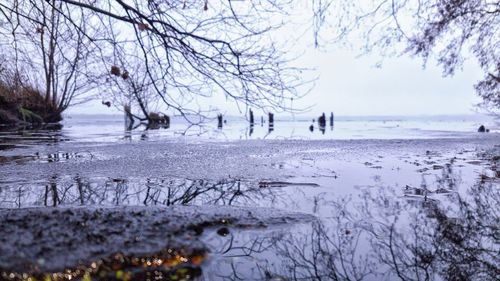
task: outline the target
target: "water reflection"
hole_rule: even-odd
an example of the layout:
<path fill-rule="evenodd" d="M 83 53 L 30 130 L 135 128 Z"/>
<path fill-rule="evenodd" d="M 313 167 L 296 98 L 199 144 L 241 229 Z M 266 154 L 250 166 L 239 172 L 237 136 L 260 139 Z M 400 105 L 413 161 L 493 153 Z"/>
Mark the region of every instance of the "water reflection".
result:
<path fill-rule="evenodd" d="M 0 128 L 0 150 L 12 149 L 21 146 L 40 144 L 49 145 L 68 140 L 68 138 L 64 135 L 62 131 L 63 125 L 59 124 L 47 124 L 40 127 L 25 127 L 13 129 L 5 128 Z"/>
<path fill-rule="evenodd" d="M 82 152 L 64 152 L 60 152 L 43 154 L 39 152 L 36 152 L 32 154 L 19 155 L 5 156 L 0 156 L 0 164 L 7 164 L 13 162 L 17 164 L 25 164 L 30 162 L 45 163 L 63 162 L 74 161 L 83 161 L 90 160 L 94 157 L 92 153 L 88 151 Z"/>
<path fill-rule="evenodd" d="M 59 177 L 55 174 L 44 183 L 19 183 L 1 186 L 0 193 L 0 207 L 7 208 L 18 208 L 36 206 L 81 205 L 143 205 L 147 206 L 156 205 L 170 206 L 175 205 L 254 205 L 261 201 L 273 202 L 281 191 L 274 188 L 263 188 L 257 181 L 234 179 L 223 179 L 216 181 L 201 179 L 194 180 L 170 177 L 141 179 L 109 178 L 88 178 L 77 175 L 73 177 Z"/>
<path fill-rule="evenodd" d="M 226 256 L 226 264 L 217 270 L 224 280 L 426 280 L 497 280 L 500 273 L 500 228 L 500 195 L 497 184 L 493 182 L 486 183 L 478 182 L 463 197 L 456 194 L 448 204 L 429 204 L 422 202 L 418 205 L 406 201 L 394 200 L 395 194 L 385 191 L 367 191 L 363 196 L 363 201 L 353 201 L 345 198 L 326 202 L 332 215 L 313 223 L 311 227 L 296 229 L 292 232 L 263 236 L 242 245 L 228 247 L 221 255 Z M 253 262 L 252 271 L 247 269 Z"/>
<path fill-rule="evenodd" d="M 311 243 L 309 260 L 316 260 L 321 262 L 297 271 L 297 258 L 304 257 L 305 252 L 289 251 L 298 247 L 292 242 L 284 242 L 280 248 L 289 261 L 289 268 L 304 277 L 317 278 L 324 276 L 340 276 L 361 281 L 369 276 L 386 279 L 418 280 L 496 280 L 500 273 L 498 252 L 500 248 L 498 226 L 500 197 L 496 185 L 480 183 L 470 189 L 467 197 L 455 196 L 454 206 L 423 204 L 418 208 L 396 202 L 385 196 L 368 196 L 358 212 L 336 203 L 336 218 L 327 224 L 317 225 L 311 234 Z M 360 237 L 365 237 L 367 242 L 363 250 L 358 249 Z"/>
<path fill-rule="evenodd" d="M 230 178 L 217 180 L 176 178 L 172 177 L 142 178 L 91 178 L 78 175 L 72 176 L 51 176 L 42 184 L 18 184 L 1 186 L 0 207 L 56 206 L 63 205 L 218 205 L 261 206 L 264 202 L 271 206 L 293 206 L 314 205 L 315 210 L 321 208 L 320 219 L 314 223 L 301 225 L 287 231 L 255 229 L 248 233 L 223 227 L 217 230 L 217 237 L 204 238 L 212 252 L 211 257 L 215 262 L 204 266 L 202 279 L 241 280 L 472 280 L 496 280 L 500 273 L 500 228 L 500 195 L 498 180 L 478 179 L 476 183 L 465 191 L 458 189 L 462 184 L 462 175 L 454 170 L 452 163 L 443 165 L 441 172 L 431 184 L 423 177 L 420 186 L 385 186 L 361 188 L 358 196 L 338 197 L 333 193 L 324 192 L 311 197 L 311 189 L 318 187 L 302 183 L 292 189 L 293 183 Z M 304 189 L 305 196 L 285 196 L 296 189 Z M 199 233 L 198 228 L 191 228 L 195 234 Z"/>

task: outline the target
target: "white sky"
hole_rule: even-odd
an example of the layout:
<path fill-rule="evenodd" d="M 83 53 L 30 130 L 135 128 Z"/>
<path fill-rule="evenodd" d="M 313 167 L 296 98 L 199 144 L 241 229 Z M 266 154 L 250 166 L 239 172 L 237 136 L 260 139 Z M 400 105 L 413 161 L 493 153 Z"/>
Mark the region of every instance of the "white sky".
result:
<path fill-rule="evenodd" d="M 313 115 L 332 111 L 337 115 L 423 115 L 468 114 L 474 112 L 474 107 L 480 100 L 475 94 L 473 86 L 483 75 L 482 71 L 472 58 L 465 63 L 463 70 L 458 70 L 453 77 L 442 77 L 441 70 L 431 58 L 427 64 L 426 69 L 422 67 L 423 61 L 419 58 L 401 57 L 384 59 L 382 67 L 378 68 L 374 66 L 381 58 L 375 53 L 357 58 L 361 44 L 357 47 L 356 42 L 351 42 L 350 48 L 335 48 L 328 51 L 323 51 L 305 46 L 313 41 L 309 38 L 297 43 L 300 49 L 307 49 L 306 53 L 297 61 L 296 66 L 316 69 L 312 74 L 319 77 L 309 95 L 301 100 L 294 101 L 294 108 L 304 108 L 312 105 L 311 110 L 304 114 Z M 67 113 L 102 114 L 118 113 L 118 111 L 110 109 L 102 105 L 100 101 L 90 103 L 71 108 Z M 221 96 L 210 100 L 210 106 L 214 107 L 226 114 L 238 115 L 239 111 L 235 104 Z M 294 37 L 295 30 L 291 27 L 288 32 L 278 34 L 284 37 Z M 307 44 L 303 42 L 309 40 Z"/>
<path fill-rule="evenodd" d="M 303 58 L 307 63 L 317 68 L 319 79 L 310 95 L 303 102 L 310 102 L 315 104 L 314 111 L 333 111 L 340 115 L 408 115 L 431 114 L 465 114 L 474 112 L 474 105 L 481 101 L 475 94 L 473 86 L 482 76 L 482 71 L 472 60 L 465 65 L 462 71 L 458 71 L 453 77 L 442 77 L 441 69 L 433 61 L 429 61 L 424 70 L 423 61 L 418 58 L 403 57 L 387 59 L 384 60 L 381 68 L 374 67 L 379 58 L 375 54 L 356 58 L 357 54 L 353 51 L 333 51 L 325 53 L 313 50 Z"/>
<path fill-rule="evenodd" d="M 380 69 L 374 66 L 379 59 L 376 54 L 356 58 L 357 52 L 348 50 L 323 52 L 318 50 L 312 49 L 301 58 L 299 62 L 300 66 L 317 68 L 314 72 L 319 77 L 309 95 L 301 100 L 294 102 L 294 107 L 302 107 L 313 106 L 309 114 L 316 114 L 333 111 L 337 115 L 409 115 L 432 114 L 464 114 L 473 113 L 474 105 L 481 100 L 475 94 L 473 86 L 482 76 L 482 70 L 471 61 L 465 64 L 464 69 L 458 72 L 452 77 L 442 77 L 441 70 L 433 61 L 429 61 L 425 69 L 422 68 L 422 59 L 405 57 L 385 59 Z M 97 101 L 70 109 L 69 113 L 100 114 L 119 113 L 102 105 Z M 239 114 L 236 106 L 222 98 L 212 99 L 212 106 L 228 114 Z"/>

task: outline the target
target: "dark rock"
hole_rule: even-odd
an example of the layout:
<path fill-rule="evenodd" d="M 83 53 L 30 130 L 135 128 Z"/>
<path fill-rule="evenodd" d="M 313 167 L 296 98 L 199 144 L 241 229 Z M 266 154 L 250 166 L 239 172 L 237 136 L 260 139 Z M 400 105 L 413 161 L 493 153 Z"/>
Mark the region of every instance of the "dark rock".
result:
<path fill-rule="evenodd" d="M 218 229 L 217 232 L 218 235 L 226 237 L 225 236 L 229 235 L 229 233 L 230 233 L 228 228 L 226 227 L 222 227 Z"/>

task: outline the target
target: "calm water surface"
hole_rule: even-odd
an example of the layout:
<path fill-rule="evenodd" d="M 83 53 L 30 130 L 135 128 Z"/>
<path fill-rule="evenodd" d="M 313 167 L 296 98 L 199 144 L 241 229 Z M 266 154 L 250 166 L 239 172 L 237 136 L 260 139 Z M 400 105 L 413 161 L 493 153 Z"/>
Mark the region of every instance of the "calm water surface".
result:
<path fill-rule="evenodd" d="M 0 208 L 90 206 L 123 206 L 226 205 L 255 208 L 266 207 L 314 215 L 318 219 L 313 223 L 307 222 L 248 229 L 228 226 L 227 234 L 220 236 L 220 230 L 206 231 L 198 238 L 211 250 L 196 280 L 496 280 L 500 274 L 498 254 L 500 250 L 498 227 L 500 222 L 499 163 L 491 160 L 490 151 L 500 144 L 497 122 L 487 117 L 337 117 L 333 127 L 327 126 L 323 133 L 311 119 L 276 120 L 273 128 L 259 122 L 251 129 L 243 119 L 229 118 L 221 130 L 212 124 L 193 126 L 174 118 L 170 128 L 150 130 L 140 127 L 131 131 L 124 130 L 123 118 L 114 116 L 74 116 L 65 120 L 62 129 L 4 131 L 0 133 Z M 493 132 L 481 135 L 475 131 L 480 124 L 485 124 Z"/>
<path fill-rule="evenodd" d="M 64 127 L 62 131 L 72 140 L 101 141 L 138 140 L 185 136 L 206 139 L 228 140 L 253 139 L 294 139 L 317 140 L 340 139 L 415 139 L 442 138 L 466 136 L 476 132 L 478 127 L 483 124 L 493 131 L 500 131 L 500 123 L 492 117 L 483 115 L 433 116 L 416 116 L 412 117 L 400 116 L 370 116 L 334 117 L 334 126 L 331 126 L 327 115 L 327 124 L 323 131 L 318 126 L 317 117 L 283 117 L 281 120 L 278 116 L 271 131 L 266 119 L 261 124 L 260 117 L 256 116 L 256 122 L 252 130 L 244 118 L 228 116 L 222 129 L 217 129 L 217 120 L 208 121 L 202 126 L 191 126 L 181 117 L 172 117 L 172 124 L 169 129 L 146 130 L 142 125 L 133 131 L 124 133 L 124 116 L 107 115 L 93 116 L 78 115 L 67 117 L 63 123 Z M 309 131 L 312 124 L 314 131 Z"/>

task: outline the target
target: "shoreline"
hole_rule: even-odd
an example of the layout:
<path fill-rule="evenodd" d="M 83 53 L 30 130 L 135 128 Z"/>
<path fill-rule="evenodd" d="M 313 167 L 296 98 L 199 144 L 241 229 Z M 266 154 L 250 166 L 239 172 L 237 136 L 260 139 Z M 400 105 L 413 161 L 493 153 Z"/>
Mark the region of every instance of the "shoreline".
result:
<path fill-rule="evenodd" d="M 215 266 L 237 262 L 237 276 L 253 278 L 257 268 L 298 258 L 306 254 L 287 252 L 300 246 L 319 255 L 328 254 L 324 249 L 316 253 L 313 244 L 299 242 L 314 238 L 326 245 L 333 242 L 326 237 L 345 239 L 356 233 L 370 234 L 364 227 L 377 223 L 358 211 L 361 205 L 371 203 L 369 210 L 386 214 L 383 219 L 390 219 L 395 212 L 401 228 L 406 227 L 412 212 L 418 212 L 419 226 L 425 226 L 449 206 L 456 206 L 458 195 L 468 199 L 469 190 L 487 190 L 489 201 L 499 194 L 500 145 L 497 132 L 462 138 L 428 139 L 296 140 L 239 140 L 235 141 L 174 139 L 122 142 L 63 141 L 50 145 L 36 143 L 0 151 L 0 158 L 7 159 L 0 167 L 0 216 L 9 213 L 18 218 L 13 226 L 26 220 L 35 221 L 34 211 L 47 215 L 47 234 L 58 222 L 77 221 L 84 216 L 71 216 L 77 211 L 91 215 L 97 210 L 117 211 L 113 217 L 121 217 L 134 222 L 126 228 L 118 218 L 89 229 L 90 237 L 98 237 L 118 229 L 125 231 L 125 238 L 153 234 L 153 242 L 166 237 L 178 241 L 181 249 L 206 249 L 202 264 L 191 266 L 192 258 L 184 257 L 187 262 L 171 268 L 170 257 L 161 255 L 163 246 L 155 246 L 144 255 L 128 256 L 119 250 L 121 260 L 126 260 L 123 272 L 136 270 L 132 261 L 135 256 L 151 262 L 158 258 L 169 261 L 167 266 L 153 267 L 164 276 L 183 276 L 178 270 L 191 275 L 183 280 L 195 280 L 199 277 L 211 278 L 216 274 L 231 274 L 231 269 Z M 106 253 L 98 256 L 111 261 L 120 247 L 107 247 L 105 243 L 79 236 L 75 233 L 54 240 L 65 254 L 76 245 L 69 242 L 76 235 L 83 245 L 91 242 Z M 220 223 L 204 228 L 187 228 L 201 218 L 212 220 L 220 210 L 229 210 L 225 214 L 236 218 L 241 216 L 249 220 L 239 225 Z M 165 236 L 165 232 L 151 227 L 151 232 L 135 230 L 141 224 L 148 230 L 157 219 L 170 217 L 186 209 L 186 215 L 169 221 L 186 230 Z M 364 255 L 371 240 L 362 238 L 360 249 L 348 249 L 346 254 Z M 128 218 L 128 210 L 154 212 L 161 209 L 164 214 Z M 242 249 L 251 249 L 260 243 L 271 243 L 262 252 L 249 250 L 248 260 L 240 257 Z M 278 267 L 269 270 L 270 276 L 289 276 Z M 341 225 L 335 218 L 341 213 L 348 214 Z M 26 233 L 36 233 L 36 224 L 25 228 Z M 8 241 L 24 236 L 6 234 L 4 240 Z M 456 222 L 456 215 L 449 213 L 447 219 Z M 398 239 L 405 241 L 405 232 L 399 232 Z M 68 210 L 70 218 L 61 219 Z M 191 216 L 194 209 L 201 217 Z M 84 262 L 80 271 L 90 266 Z M 292 212 L 292 221 L 285 219 Z M 65 231 L 65 224 L 57 232 Z M 148 267 L 142 267 L 142 272 L 147 272 Z M 37 262 L 29 257 L 28 262 Z"/>

